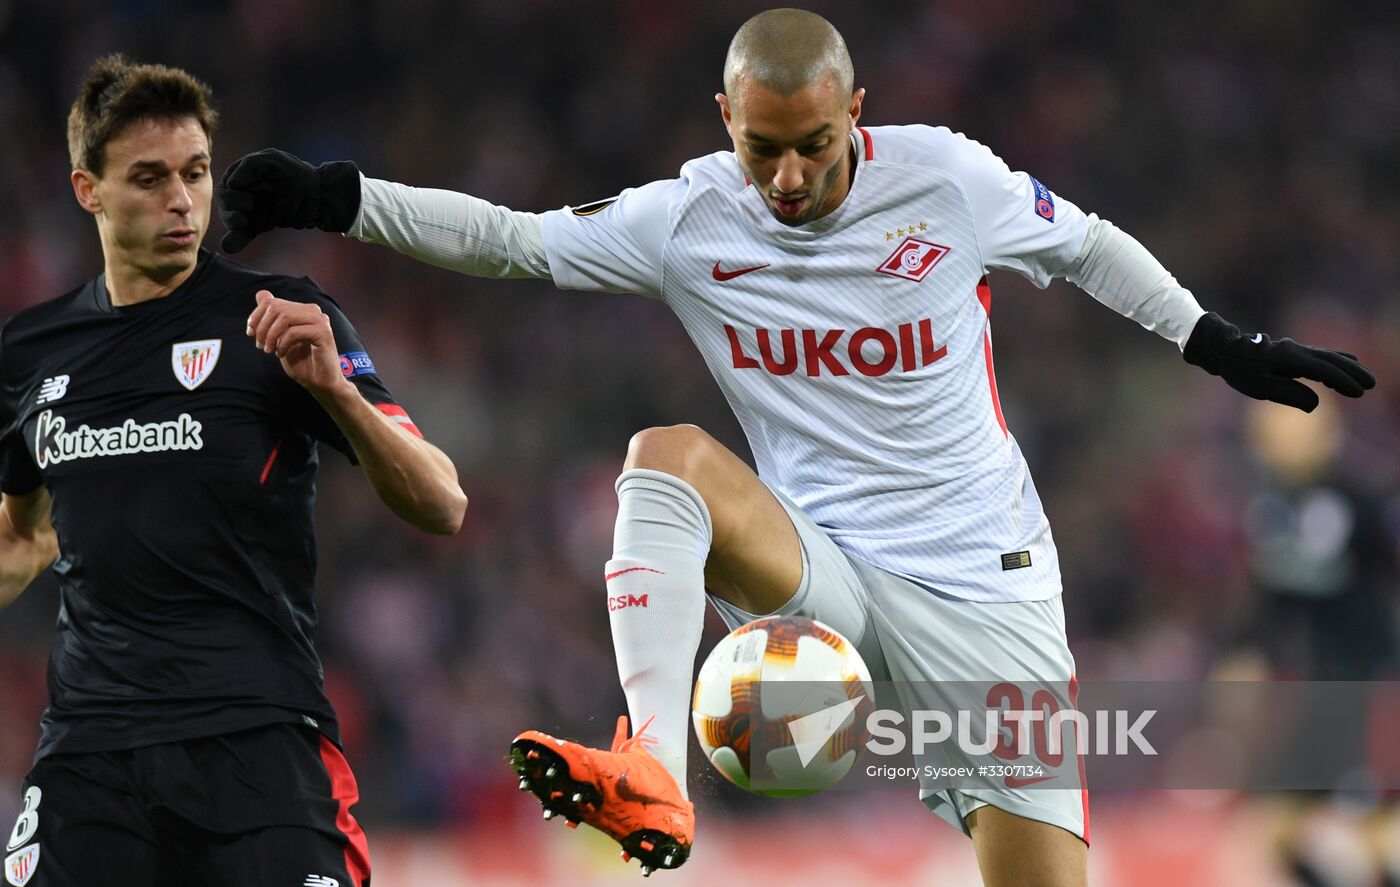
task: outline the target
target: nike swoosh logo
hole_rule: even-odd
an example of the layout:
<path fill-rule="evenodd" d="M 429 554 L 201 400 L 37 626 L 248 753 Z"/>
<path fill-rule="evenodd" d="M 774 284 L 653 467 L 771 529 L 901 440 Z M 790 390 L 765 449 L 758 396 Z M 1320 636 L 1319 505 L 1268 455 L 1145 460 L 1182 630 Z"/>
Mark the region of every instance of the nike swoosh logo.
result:
<path fill-rule="evenodd" d="M 645 567 L 632 567 L 609 573 L 605 575 L 605 583 L 615 578 L 622 575 L 633 572 L 642 571 L 650 572 L 664 575 L 663 571 Z"/>
<path fill-rule="evenodd" d="M 674 808 L 678 805 L 669 799 L 652 795 L 644 794 L 635 790 L 631 787 L 629 779 L 630 769 L 622 773 L 614 784 L 615 791 L 618 798 L 624 801 L 637 804 L 647 808 L 657 805 Z"/>
<path fill-rule="evenodd" d="M 1052 775 L 1045 776 L 1026 778 L 1020 778 L 1012 776 L 1005 777 L 1004 782 L 1006 788 L 1017 789 L 1056 778 Z"/>
<path fill-rule="evenodd" d="M 631 770 L 625 770 L 618 778 L 614 785 L 615 792 L 619 798 L 625 801 L 645 805 L 649 804 L 654 799 L 640 794 L 632 789 L 628 777 Z"/>
<path fill-rule="evenodd" d="M 711 273 L 715 281 L 727 281 L 748 273 L 770 267 L 769 263 L 762 265 L 728 271 L 722 270 L 717 260 Z"/>

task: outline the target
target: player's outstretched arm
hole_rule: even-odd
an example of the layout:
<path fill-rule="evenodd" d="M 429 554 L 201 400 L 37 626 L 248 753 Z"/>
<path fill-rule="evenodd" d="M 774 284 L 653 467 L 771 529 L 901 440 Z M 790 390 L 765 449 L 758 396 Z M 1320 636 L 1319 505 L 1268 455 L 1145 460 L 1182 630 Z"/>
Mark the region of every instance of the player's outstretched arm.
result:
<path fill-rule="evenodd" d="M 278 356 L 286 373 L 313 395 L 350 443 L 377 496 L 400 518 L 427 532 L 448 535 L 456 533 L 462 525 L 467 504 L 454 464 L 442 451 L 423 439 L 408 433 L 368 402 L 342 372 L 330 319 L 317 304 L 279 299 L 265 289 L 256 294 L 257 306 L 249 318 L 247 331 L 261 350 Z"/>
<path fill-rule="evenodd" d="M 0 501 L 0 609 L 5 608 L 22 593 L 35 578 L 52 564 L 58 555 L 57 537 L 49 518 L 50 502 L 47 490 L 41 487 L 31 493 L 22 495 L 5 494 Z"/>
<path fill-rule="evenodd" d="M 417 188 L 362 176 L 352 162 L 342 161 L 315 166 L 278 149 L 267 149 L 240 158 L 227 169 L 216 191 L 220 216 L 227 230 L 220 244 L 227 253 L 240 252 L 255 236 L 275 228 L 319 228 L 390 247 L 417 260 L 473 276 L 495 278 L 550 278 L 540 215 L 514 211 L 466 194 L 438 189 Z"/>
<path fill-rule="evenodd" d="M 1253 398 L 1271 401 L 1311 412 L 1319 403 L 1318 394 L 1297 379 L 1316 381 L 1348 397 L 1356 398 L 1375 386 L 1377 377 L 1352 354 L 1299 344 L 1290 338 L 1274 341 L 1261 332 L 1248 336 L 1213 311 L 1200 317 L 1185 346 L 1183 356 L 1186 361 L 1222 378 L 1235 389 Z"/>
<path fill-rule="evenodd" d="M 1251 397 L 1275 402 L 1311 412 L 1318 404 L 1317 394 L 1298 379 L 1317 381 L 1348 397 L 1359 397 L 1377 383 L 1375 377 L 1353 354 L 1302 345 L 1288 338 L 1276 342 L 1261 333 L 1248 336 L 1213 312 L 1205 312 L 1196 301 L 1143 245 L 1107 221 L 1092 215 L 1088 217 L 1086 244 L 1063 275 L 1105 304 L 1147 328 L 1177 342 L 1186 361 L 1224 379 L 1230 386 Z"/>

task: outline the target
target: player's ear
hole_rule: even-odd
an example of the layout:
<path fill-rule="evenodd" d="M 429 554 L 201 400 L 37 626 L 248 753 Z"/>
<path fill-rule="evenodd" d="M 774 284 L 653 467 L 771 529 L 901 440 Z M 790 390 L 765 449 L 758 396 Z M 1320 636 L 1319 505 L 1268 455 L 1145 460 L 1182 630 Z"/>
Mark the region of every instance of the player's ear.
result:
<path fill-rule="evenodd" d="M 721 110 L 722 118 L 726 129 L 729 130 L 732 137 L 732 119 L 730 106 L 727 97 L 722 93 L 716 93 L 714 97 Z"/>
<path fill-rule="evenodd" d="M 866 91 L 862 88 L 858 88 L 853 93 L 850 106 L 848 111 L 852 126 L 858 122 L 861 112 L 862 102 Z"/>
<path fill-rule="evenodd" d="M 71 174 L 71 180 L 77 202 L 86 211 L 95 215 L 101 212 L 102 208 L 100 199 L 97 194 L 97 177 L 88 170 L 80 169 L 74 169 Z"/>

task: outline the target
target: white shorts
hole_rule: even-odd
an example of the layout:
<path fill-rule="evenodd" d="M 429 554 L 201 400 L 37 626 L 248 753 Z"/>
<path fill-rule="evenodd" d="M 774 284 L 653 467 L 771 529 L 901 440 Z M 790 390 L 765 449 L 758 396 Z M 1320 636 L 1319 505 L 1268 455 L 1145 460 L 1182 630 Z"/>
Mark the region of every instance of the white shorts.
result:
<path fill-rule="evenodd" d="M 792 519 L 802 546 L 803 576 L 796 594 L 772 615 L 802 615 L 832 626 L 856 646 L 876 681 L 893 681 L 897 687 L 959 681 L 1034 681 L 1066 685 L 1074 678 L 1075 666 L 1067 644 L 1060 596 L 1038 601 L 994 603 L 972 602 L 945 596 L 902 577 L 888 573 L 842 551 L 801 509 L 779 491 L 772 491 Z M 1088 789 L 1009 788 L 939 789 L 923 787 L 919 798 L 935 813 L 967 834 L 966 816 L 978 807 L 989 805 L 1026 818 L 1059 826 L 1088 842 Z M 709 599 L 731 629 L 760 618 L 712 595 Z"/>

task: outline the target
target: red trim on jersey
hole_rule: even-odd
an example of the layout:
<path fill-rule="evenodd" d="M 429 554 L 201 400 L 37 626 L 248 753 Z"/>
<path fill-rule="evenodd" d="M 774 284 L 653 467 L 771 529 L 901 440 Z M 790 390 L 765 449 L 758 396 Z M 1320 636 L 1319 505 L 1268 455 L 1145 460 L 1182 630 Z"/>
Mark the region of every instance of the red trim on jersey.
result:
<path fill-rule="evenodd" d="M 373 405 L 380 411 L 407 432 L 421 439 L 425 437 L 412 421 L 405 410 L 396 404 L 390 403 L 382 403 Z"/>
<path fill-rule="evenodd" d="M 1086 845 L 1090 845 L 1090 828 L 1089 795 L 1085 772 L 1084 755 L 1077 755 L 1078 762 L 1079 776 L 1081 783 L 1081 797 L 1083 824 L 1083 832 L 1081 837 Z M 1076 675 L 1071 675 L 1068 687 L 1068 693 L 1071 706 L 1077 710 L 1077 701 L 1079 686 Z M 1076 751 L 1078 746 L 1077 723 L 1076 725 Z"/>
<path fill-rule="evenodd" d="M 871 136 L 865 128 L 857 127 L 863 138 L 865 147 L 865 154 L 864 159 L 868 161 L 873 159 L 873 141 Z"/>
<path fill-rule="evenodd" d="M 348 873 L 353 882 L 352 887 L 365 887 L 371 877 L 371 864 L 367 842 L 363 831 L 349 809 L 359 802 L 359 793 L 354 775 L 340 750 L 326 736 L 320 736 L 320 755 L 331 781 L 332 797 L 340 803 L 335 826 L 346 838 L 345 860 Z"/>
<path fill-rule="evenodd" d="M 977 284 L 977 296 L 988 316 L 988 327 L 984 334 L 984 352 L 992 402 L 997 420 L 1005 437 L 1010 435 L 1000 406 L 993 361 L 993 354 L 990 333 L 991 292 L 988 280 L 985 275 Z"/>
<path fill-rule="evenodd" d="M 978 298 L 981 303 L 988 318 L 990 318 L 991 312 L 992 297 L 988 277 L 984 275 L 980 280 L 977 286 L 977 294 Z"/>
<path fill-rule="evenodd" d="M 1008 429 L 1000 406 L 994 370 L 992 345 L 989 331 L 984 333 L 984 352 L 991 395 L 996 417 L 1005 437 L 1009 435 Z"/>
<path fill-rule="evenodd" d="M 260 475 L 259 480 L 260 485 L 265 484 L 274 463 L 278 455 L 282 441 L 280 437 L 275 443 L 265 464 Z"/>

